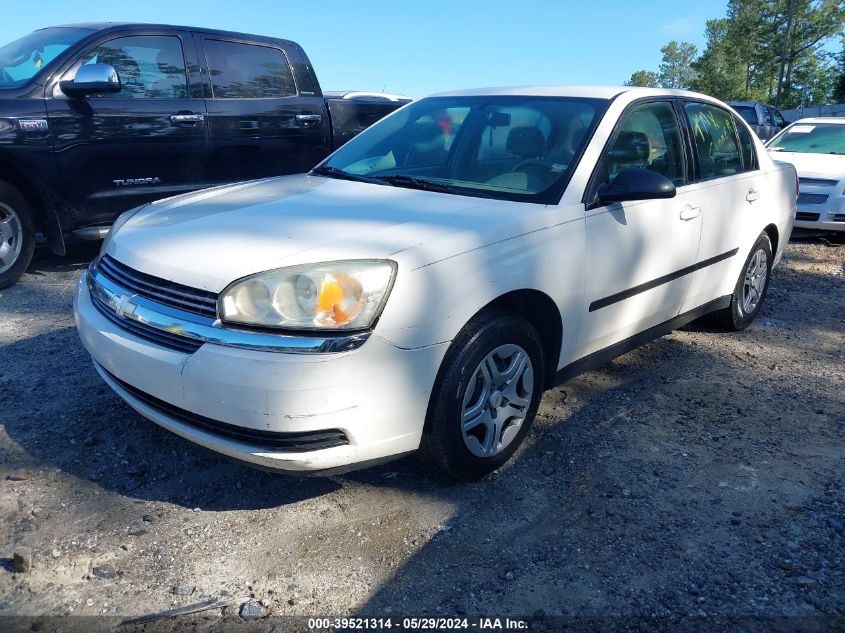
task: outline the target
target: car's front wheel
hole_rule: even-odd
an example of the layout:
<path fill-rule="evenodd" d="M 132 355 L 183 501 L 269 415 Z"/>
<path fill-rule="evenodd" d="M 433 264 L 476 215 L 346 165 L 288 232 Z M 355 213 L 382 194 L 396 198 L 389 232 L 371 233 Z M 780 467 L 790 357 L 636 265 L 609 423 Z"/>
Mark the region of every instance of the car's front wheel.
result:
<path fill-rule="evenodd" d="M 491 310 L 474 317 L 454 340 L 443 362 L 430 401 L 422 445 L 423 453 L 436 465 L 458 479 L 469 481 L 479 479 L 502 465 L 514 454 L 526 436 L 533 421 L 543 392 L 543 350 L 537 330 L 526 320 L 506 312 Z"/>
<path fill-rule="evenodd" d="M 728 330 L 739 331 L 745 329 L 754 320 L 761 309 L 768 289 L 773 260 L 772 245 L 769 236 L 764 231 L 757 239 L 748 256 L 742 269 L 731 297 L 730 305 L 726 308 L 715 313 L 715 321 Z"/>
<path fill-rule="evenodd" d="M 0 181 L 0 289 L 6 288 L 16 283 L 27 268 L 33 256 L 35 245 L 35 230 L 33 217 L 29 206 L 26 200 L 19 191 L 4 181 Z"/>

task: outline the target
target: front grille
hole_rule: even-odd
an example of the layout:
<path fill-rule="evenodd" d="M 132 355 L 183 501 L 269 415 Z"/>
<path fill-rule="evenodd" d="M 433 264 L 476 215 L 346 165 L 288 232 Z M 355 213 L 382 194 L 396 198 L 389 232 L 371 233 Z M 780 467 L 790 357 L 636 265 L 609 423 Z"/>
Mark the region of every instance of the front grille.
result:
<path fill-rule="evenodd" d="M 797 212 L 795 219 L 798 221 L 813 222 L 819 220 L 820 215 L 819 213 Z"/>
<path fill-rule="evenodd" d="M 97 270 L 111 281 L 132 293 L 164 305 L 215 319 L 218 294 L 189 287 L 137 271 L 105 254 L 99 261 Z"/>
<path fill-rule="evenodd" d="M 845 213 L 839 213 L 841 214 L 836 214 L 834 215 L 832 220 L 835 222 L 845 222 Z"/>
<path fill-rule="evenodd" d="M 834 180 L 817 178 L 805 177 L 800 177 L 799 182 L 801 186 L 814 186 L 831 187 L 836 185 L 838 181 Z"/>
<path fill-rule="evenodd" d="M 247 428 L 211 419 L 177 407 L 144 392 L 121 380 L 100 366 L 106 374 L 134 397 L 166 417 L 206 432 L 258 448 L 278 451 L 301 452 L 324 449 L 349 444 L 348 438 L 341 429 L 332 429 L 302 432 L 280 432 Z"/>
<path fill-rule="evenodd" d="M 800 204 L 822 204 L 828 200 L 829 195 L 827 194 L 799 193 L 797 203 Z"/>
<path fill-rule="evenodd" d="M 202 346 L 202 342 L 148 326 L 140 322 L 119 317 L 111 308 L 100 301 L 93 293 L 90 299 L 99 312 L 119 327 L 138 337 L 163 347 L 187 353 L 192 353 L 196 351 Z"/>

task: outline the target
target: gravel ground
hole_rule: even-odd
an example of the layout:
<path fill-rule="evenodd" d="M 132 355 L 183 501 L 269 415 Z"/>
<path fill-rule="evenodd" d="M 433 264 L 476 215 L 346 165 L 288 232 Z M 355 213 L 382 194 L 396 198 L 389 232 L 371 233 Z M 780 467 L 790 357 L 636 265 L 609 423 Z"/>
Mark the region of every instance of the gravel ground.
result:
<path fill-rule="evenodd" d="M 94 249 L 78 247 L 70 258 L 57 258 L 42 250 L 22 283 L 0 294 L 0 613 L 7 615 L 100 615 L 132 617 L 213 599 L 228 606 L 207 611 L 193 620 L 211 626 L 245 621 L 238 615 L 443 615 L 596 618 L 659 618 L 648 622 L 722 623 L 725 617 L 745 617 L 744 629 L 771 617 L 788 629 L 822 630 L 845 626 L 845 296 L 844 247 L 808 239 L 790 244 L 759 320 L 742 334 L 725 334 L 695 323 L 547 393 L 527 446 L 520 459 L 477 485 L 460 485 L 436 476 L 412 458 L 341 477 L 300 479 L 259 472 L 199 448 L 147 422 L 119 400 L 98 378 L 75 333 L 71 312 L 72 288 Z M 32 550 L 32 571 L 15 574 L 14 551 Z M 252 623 L 267 631 L 272 619 Z"/>

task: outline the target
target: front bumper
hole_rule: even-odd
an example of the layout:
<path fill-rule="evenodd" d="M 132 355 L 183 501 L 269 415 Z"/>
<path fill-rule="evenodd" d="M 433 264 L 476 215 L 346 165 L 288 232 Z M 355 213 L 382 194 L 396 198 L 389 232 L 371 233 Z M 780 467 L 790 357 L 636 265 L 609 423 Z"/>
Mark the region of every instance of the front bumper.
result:
<path fill-rule="evenodd" d="M 85 273 L 77 285 L 73 304 L 80 338 L 104 380 L 126 402 L 145 417 L 188 440 L 227 455 L 266 468 L 299 473 L 344 470 L 408 453 L 418 448 L 433 382 L 447 347 L 446 343 L 414 350 L 401 350 L 375 334 L 357 350 L 318 354 L 300 354 L 249 349 L 206 343 L 192 353 L 171 349 L 140 338 L 101 313 L 92 302 Z M 174 408 L 207 419 L 260 433 L 301 434 L 308 436 L 331 430 L 342 430 L 348 443 L 315 450 L 272 450 L 192 422 L 185 415 L 173 415 Z"/>

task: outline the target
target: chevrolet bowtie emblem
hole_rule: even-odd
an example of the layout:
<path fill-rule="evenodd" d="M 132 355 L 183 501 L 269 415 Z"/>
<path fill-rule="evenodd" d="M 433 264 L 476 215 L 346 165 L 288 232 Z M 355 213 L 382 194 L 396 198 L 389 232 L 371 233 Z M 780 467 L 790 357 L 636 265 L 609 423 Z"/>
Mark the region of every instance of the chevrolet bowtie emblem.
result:
<path fill-rule="evenodd" d="M 132 302 L 133 297 L 128 295 L 122 295 L 117 301 L 115 308 L 116 314 L 122 318 L 128 319 L 133 317 L 138 306 Z"/>

